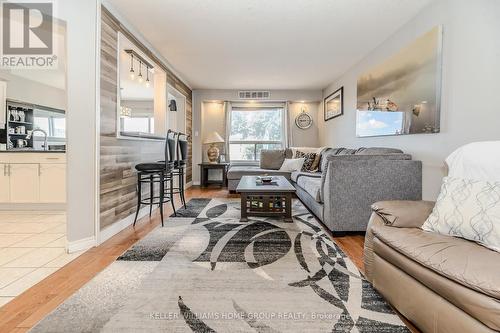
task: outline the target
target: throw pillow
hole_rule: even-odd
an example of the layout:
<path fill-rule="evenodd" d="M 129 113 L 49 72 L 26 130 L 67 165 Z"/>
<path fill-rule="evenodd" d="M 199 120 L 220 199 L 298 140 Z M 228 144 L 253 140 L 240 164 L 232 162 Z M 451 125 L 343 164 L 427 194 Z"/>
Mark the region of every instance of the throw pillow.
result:
<path fill-rule="evenodd" d="M 279 171 L 285 172 L 289 172 L 300 171 L 305 160 L 304 158 L 298 158 L 294 159 L 285 159 Z"/>
<path fill-rule="evenodd" d="M 301 171 L 306 172 L 316 172 L 317 170 L 317 166 L 316 164 L 316 168 L 313 169 L 313 165 L 316 159 L 317 154 L 315 153 L 306 153 L 301 151 L 297 151 L 295 156 L 297 157 L 295 158 L 305 158 L 304 163 L 301 169 Z"/>
<path fill-rule="evenodd" d="M 490 182 L 482 180 L 472 180 L 460 178 L 449 177 L 445 177 L 440 193 L 435 206 L 431 214 L 422 226 L 423 230 L 464 238 L 478 243 L 493 250 L 500 252 L 500 182 Z"/>
<path fill-rule="evenodd" d="M 261 150 L 260 157 L 260 168 L 262 169 L 279 170 L 285 158 L 285 150 Z"/>

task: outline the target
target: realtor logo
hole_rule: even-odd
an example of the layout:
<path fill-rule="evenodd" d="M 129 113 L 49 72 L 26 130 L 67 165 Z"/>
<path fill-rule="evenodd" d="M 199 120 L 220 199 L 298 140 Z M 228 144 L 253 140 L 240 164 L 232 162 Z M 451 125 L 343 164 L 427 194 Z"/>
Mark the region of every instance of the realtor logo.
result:
<path fill-rule="evenodd" d="M 24 2 L 20 1 L 12 2 L 8 2 L 2 1 L 2 25 L 2 55 L 0 67 L 9 68 L 53 68 L 57 57 L 53 55 L 54 47 L 54 32 L 53 3 L 49 1 L 39 2 L 35 2 L 31 0 L 31 2 Z"/>

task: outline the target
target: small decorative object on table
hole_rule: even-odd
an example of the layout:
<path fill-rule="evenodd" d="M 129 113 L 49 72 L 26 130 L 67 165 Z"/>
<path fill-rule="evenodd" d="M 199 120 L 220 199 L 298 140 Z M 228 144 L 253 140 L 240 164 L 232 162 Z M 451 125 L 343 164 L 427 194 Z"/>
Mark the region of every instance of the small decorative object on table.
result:
<path fill-rule="evenodd" d="M 266 175 L 262 175 L 264 176 L 257 176 L 256 179 L 256 184 L 261 185 L 269 185 L 276 184 L 276 181 L 273 181 L 274 178 L 272 176 Z"/>
<path fill-rule="evenodd" d="M 222 163 L 226 163 L 226 159 L 225 154 L 220 154 L 219 157 L 219 161 L 217 162 Z"/>

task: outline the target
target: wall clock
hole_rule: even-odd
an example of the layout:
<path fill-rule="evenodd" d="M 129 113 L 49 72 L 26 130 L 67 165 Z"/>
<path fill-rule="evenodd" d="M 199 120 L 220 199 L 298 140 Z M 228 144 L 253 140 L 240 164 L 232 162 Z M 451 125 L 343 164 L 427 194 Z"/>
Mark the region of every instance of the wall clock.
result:
<path fill-rule="evenodd" d="M 302 108 L 301 112 L 300 114 L 296 116 L 295 121 L 296 126 L 301 129 L 307 129 L 311 127 L 313 122 L 312 117 L 307 113 L 305 108 Z"/>

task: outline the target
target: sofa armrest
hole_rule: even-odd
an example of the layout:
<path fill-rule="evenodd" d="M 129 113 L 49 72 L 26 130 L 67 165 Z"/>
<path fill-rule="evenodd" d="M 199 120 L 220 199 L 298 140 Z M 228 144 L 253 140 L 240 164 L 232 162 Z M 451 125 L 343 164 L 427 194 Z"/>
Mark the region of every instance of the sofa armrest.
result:
<path fill-rule="evenodd" d="M 374 158 L 370 156 L 363 156 L 363 158 L 334 158 L 329 160 L 322 178 L 321 196 L 324 203 L 324 222 L 331 231 L 365 231 L 371 212 L 371 205 L 376 202 L 388 200 L 421 200 L 422 190 L 422 166 L 420 161 L 401 159 L 391 156 L 391 158 L 381 157 Z"/>
<path fill-rule="evenodd" d="M 378 202 L 372 205 L 373 212 L 379 216 L 385 225 L 394 227 L 407 228 L 420 228 L 431 213 L 436 202 L 430 201 L 417 201 L 395 200 L 393 201 L 384 201 Z"/>
<path fill-rule="evenodd" d="M 372 274 L 374 262 L 374 241 L 375 235 L 373 229 L 384 226 L 384 222 L 376 213 L 372 213 L 372 214 L 369 220 L 365 236 L 364 243 L 363 259 L 364 265 L 364 272 L 365 277 L 369 282 L 373 282 L 372 279 Z"/>

